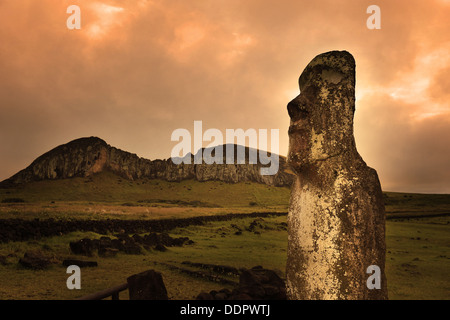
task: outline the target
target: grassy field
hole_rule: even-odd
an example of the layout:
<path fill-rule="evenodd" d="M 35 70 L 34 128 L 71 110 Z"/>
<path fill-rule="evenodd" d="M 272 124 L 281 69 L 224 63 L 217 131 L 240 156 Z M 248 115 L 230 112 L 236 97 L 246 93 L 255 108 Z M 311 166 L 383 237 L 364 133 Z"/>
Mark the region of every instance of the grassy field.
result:
<path fill-rule="evenodd" d="M 129 181 L 108 172 L 104 172 L 89 178 L 78 178 L 54 181 L 43 181 L 31 183 L 15 189 L 0 189 L 0 214 L 0 218 L 15 218 L 19 217 L 23 219 L 48 218 L 106 219 L 104 218 L 140 219 L 170 218 L 220 214 L 236 212 L 240 213 L 260 211 L 276 211 L 283 212 L 287 211 L 289 199 L 289 189 L 273 187 L 250 182 L 246 183 L 232 184 L 213 181 L 200 183 L 189 179 L 178 183 L 159 180 L 149 180 Z"/>
<path fill-rule="evenodd" d="M 127 219 L 131 218 L 150 219 L 169 217 L 181 217 L 239 212 L 273 211 L 286 212 L 289 204 L 290 189 L 286 187 L 274 187 L 251 182 L 234 184 L 214 181 L 198 182 L 191 180 L 172 182 L 145 179 L 134 181 L 129 181 L 109 172 L 103 172 L 88 178 L 76 178 L 63 180 L 34 182 L 14 189 L 0 189 L 0 218 L 19 218 L 23 219 L 46 218 L 60 218 L 95 219 L 114 218 Z M 387 216 L 401 216 L 450 214 L 450 195 L 416 194 L 384 192 Z"/>
<path fill-rule="evenodd" d="M 100 202 L 110 204 L 127 204 L 131 205 L 158 204 L 154 200 L 171 201 L 178 200 L 193 204 L 197 201 L 198 206 L 215 207 L 235 207 L 248 206 L 252 203 L 259 206 L 269 206 L 286 205 L 286 196 L 289 192 L 288 188 L 277 188 L 250 182 L 246 183 L 231 184 L 223 182 L 209 181 L 200 183 L 193 180 L 187 180 L 180 182 L 169 182 L 161 180 L 144 179 L 133 181 L 124 179 L 110 172 L 103 172 L 88 178 L 78 178 L 50 181 L 42 181 L 30 183 L 25 186 L 14 189 L 0 189 L 0 199 L 11 198 L 21 198 L 27 202 L 33 203 L 38 202 L 64 201 L 83 202 Z"/>
<path fill-rule="evenodd" d="M 2 283 L 0 290 L 0 299 L 72 299 L 126 282 L 126 277 L 149 269 L 161 271 L 171 299 L 192 299 L 202 291 L 218 290 L 229 286 L 186 275 L 178 269 L 200 270 L 182 263 L 186 261 L 207 264 L 224 265 L 240 268 L 250 268 L 257 265 L 276 270 L 283 278 L 286 260 L 287 232 L 282 228 L 286 216 L 257 219 L 263 227 L 255 230 L 259 233 L 244 231 L 254 219 L 246 218 L 223 222 L 213 222 L 200 226 L 194 226 L 173 230 L 172 236 L 186 236 L 193 240 L 194 244 L 181 247 L 171 247 L 167 252 L 146 251 L 141 255 L 128 255 L 120 253 L 116 258 L 104 258 L 96 256 L 84 259 L 96 260 L 99 267 L 82 269 L 82 290 L 68 290 L 65 283 L 67 276 L 61 262 L 65 258 L 81 258 L 70 253 L 68 242 L 87 237 L 93 238 L 102 236 L 94 233 L 75 233 L 28 242 L 14 242 L 0 245 L 0 255 L 7 256 L 7 265 L 0 266 L 0 276 Z M 404 221 L 387 221 L 387 274 L 390 299 L 448 299 L 450 290 L 449 272 L 450 266 L 449 217 L 439 217 Z M 16 262 L 28 250 L 38 250 L 54 259 L 55 263 L 47 271 L 34 271 L 23 268 Z M 240 236 L 235 234 L 236 226 L 244 230 Z M 124 292 L 122 298 L 128 298 Z"/>
<path fill-rule="evenodd" d="M 102 235 L 91 232 L 74 232 L 58 236 L 29 241 L 1 243 L 0 248 L 0 282 L 0 299 L 72 299 L 124 283 L 128 276 L 150 269 L 161 271 L 171 299 L 192 299 L 202 291 L 216 290 L 231 286 L 188 275 L 183 270 L 208 272 L 185 262 L 232 266 L 238 268 L 249 268 L 258 265 L 275 270 L 284 278 L 287 246 L 286 216 L 271 216 L 257 221 L 261 225 L 254 231 L 245 231 L 255 218 L 235 218 L 229 221 L 213 222 L 171 230 L 169 234 L 174 237 L 186 236 L 193 240 L 194 244 L 181 247 L 171 247 L 165 252 L 146 250 L 140 255 L 128 255 L 121 252 L 114 258 L 74 256 L 70 251 L 69 242 L 87 237 L 99 239 Z M 37 182 L 18 189 L 0 189 L 0 218 L 43 219 L 49 218 L 64 219 L 154 219 L 222 214 L 227 213 L 274 212 L 287 212 L 290 189 L 273 187 L 252 183 L 244 183 L 233 185 L 217 182 L 206 182 L 202 183 L 190 181 L 171 183 L 156 180 L 128 181 L 108 173 L 88 178 L 78 178 L 69 180 Z M 450 196 L 395 193 L 385 193 L 387 216 L 387 273 L 390 299 L 450 299 L 450 217 L 444 214 L 450 212 Z M 96 260 L 99 267 L 82 269 L 82 290 L 68 290 L 66 286 L 67 273 L 61 262 L 68 258 Z M 54 263 L 45 271 L 35 271 L 26 269 L 17 262 L 29 250 L 38 251 L 51 258 Z M 238 281 L 238 277 L 222 276 L 231 281 Z M 128 299 L 128 293 L 122 293 L 121 298 Z M 238 229 L 242 230 L 242 234 L 235 234 Z"/>
<path fill-rule="evenodd" d="M 450 299 L 450 217 L 442 217 L 392 221 L 387 221 L 387 258 L 386 262 L 389 294 L 391 299 Z"/>

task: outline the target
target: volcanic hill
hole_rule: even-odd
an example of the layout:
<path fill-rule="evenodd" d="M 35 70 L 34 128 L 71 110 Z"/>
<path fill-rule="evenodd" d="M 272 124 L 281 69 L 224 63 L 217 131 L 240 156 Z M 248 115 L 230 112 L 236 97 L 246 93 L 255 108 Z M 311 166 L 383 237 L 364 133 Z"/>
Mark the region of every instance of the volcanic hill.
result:
<path fill-rule="evenodd" d="M 290 186 L 294 176 L 288 168 L 285 157 L 279 156 L 279 171 L 274 175 L 260 175 L 260 168 L 265 166 L 258 160 L 257 164 L 249 164 L 249 153 L 252 149 L 238 145 L 234 145 L 234 160 L 232 164 L 226 164 L 226 145 L 222 145 L 224 164 L 205 164 L 194 164 L 194 155 L 189 154 L 184 157 L 191 157 L 191 164 L 182 163 L 178 165 L 174 164 L 171 158 L 163 160 L 149 160 L 111 146 L 101 139 L 96 137 L 87 137 L 74 140 L 68 143 L 59 146 L 47 152 L 36 159 L 26 168 L 0 183 L 0 186 L 5 187 L 20 185 L 35 181 L 65 179 L 76 177 L 88 177 L 100 172 L 109 171 L 126 179 L 133 180 L 144 178 L 151 179 L 159 179 L 171 182 L 177 182 L 190 179 L 198 181 L 220 181 L 229 183 L 248 182 L 254 182 L 274 186 Z M 245 153 L 245 164 L 237 164 L 236 160 L 240 147 Z"/>

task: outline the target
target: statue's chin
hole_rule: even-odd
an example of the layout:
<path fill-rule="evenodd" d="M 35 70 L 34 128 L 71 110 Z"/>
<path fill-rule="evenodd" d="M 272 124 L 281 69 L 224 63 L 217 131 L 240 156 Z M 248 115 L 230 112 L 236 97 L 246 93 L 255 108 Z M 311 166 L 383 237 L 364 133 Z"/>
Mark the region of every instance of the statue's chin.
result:
<path fill-rule="evenodd" d="M 296 156 L 292 157 L 288 157 L 287 162 L 288 166 L 298 174 L 303 171 L 304 167 L 307 165 L 307 161 Z"/>

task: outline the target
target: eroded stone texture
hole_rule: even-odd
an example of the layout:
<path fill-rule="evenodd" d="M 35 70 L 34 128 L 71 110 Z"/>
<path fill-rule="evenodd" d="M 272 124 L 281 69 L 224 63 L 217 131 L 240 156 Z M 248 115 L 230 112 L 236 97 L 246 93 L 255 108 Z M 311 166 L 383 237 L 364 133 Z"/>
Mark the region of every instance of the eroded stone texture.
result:
<path fill-rule="evenodd" d="M 128 180 L 134 180 L 143 178 L 164 180 L 172 182 L 176 182 L 188 179 L 193 179 L 199 181 L 221 181 L 229 183 L 248 182 L 250 181 L 275 186 L 291 186 L 294 176 L 286 170 L 287 166 L 284 157 L 279 157 L 279 171 L 274 175 L 261 175 L 260 170 L 263 165 L 261 163 L 251 164 L 248 158 L 248 148 L 246 148 L 245 164 L 239 164 L 235 162 L 226 165 L 226 149 L 223 145 L 224 153 L 223 164 L 208 164 L 204 162 L 200 164 L 193 164 L 194 155 L 191 155 L 191 164 L 174 164 L 171 159 L 159 160 L 148 160 L 131 153 L 110 146 L 104 140 L 94 137 L 78 139 L 57 147 L 36 159 L 31 165 L 0 184 L 5 186 L 21 184 L 33 181 L 45 180 L 64 179 L 75 177 L 88 177 L 100 172 L 108 170 L 113 172 Z M 235 155 L 237 152 L 237 146 L 235 146 Z"/>
<path fill-rule="evenodd" d="M 292 187 L 288 223 L 287 295 L 289 299 L 387 299 L 387 290 L 385 272 L 385 212 L 381 188 L 376 171 L 366 165 L 356 149 L 353 133 L 353 117 L 355 109 L 355 62 L 353 56 L 345 51 L 332 51 L 317 56 L 307 65 L 299 80 L 301 94 L 288 104 L 288 110 L 290 117 L 288 163 L 295 172 L 297 176 Z M 369 276 L 366 271 L 370 265 L 378 265 L 381 270 L 381 289 L 368 289 L 366 283 Z"/>
<path fill-rule="evenodd" d="M 166 288 L 161 273 L 153 270 L 149 270 L 144 272 L 131 276 L 127 278 L 127 282 L 129 287 L 129 294 L 130 300 L 168 300 L 168 296 Z"/>

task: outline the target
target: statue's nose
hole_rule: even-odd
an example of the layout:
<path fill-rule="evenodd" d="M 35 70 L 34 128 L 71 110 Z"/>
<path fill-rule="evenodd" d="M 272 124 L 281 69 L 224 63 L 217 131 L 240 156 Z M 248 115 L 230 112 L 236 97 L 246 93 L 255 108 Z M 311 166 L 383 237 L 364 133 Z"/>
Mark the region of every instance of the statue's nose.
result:
<path fill-rule="evenodd" d="M 298 121 L 298 120 L 306 118 L 308 114 L 307 107 L 307 101 L 301 94 L 288 103 L 287 107 L 288 111 L 288 113 L 292 121 Z"/>

